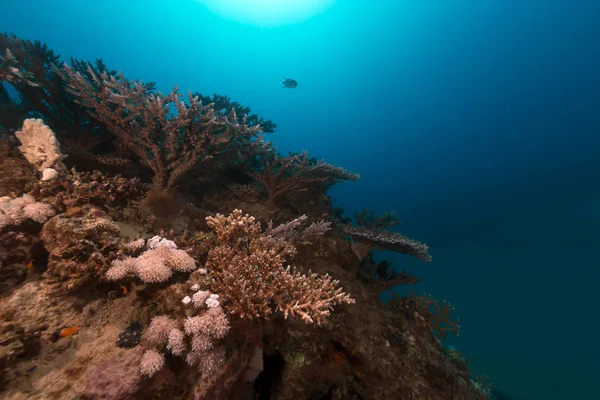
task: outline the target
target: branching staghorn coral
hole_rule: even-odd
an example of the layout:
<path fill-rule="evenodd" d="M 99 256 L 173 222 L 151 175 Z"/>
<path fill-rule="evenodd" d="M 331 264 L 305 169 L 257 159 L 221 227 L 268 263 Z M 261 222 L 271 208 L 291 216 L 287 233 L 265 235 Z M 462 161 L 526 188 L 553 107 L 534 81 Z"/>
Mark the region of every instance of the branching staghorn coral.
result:
<path fill-rule="evenodd" d="M 263 194 L 261 190 L 257 185 L 245 184 L 232 184 L 228 186 L 228 191 L 236 197 L 241 200 L 248 202 L 258 202 L 261 198 Z"/>
<path fill-rule="evenodd" d="M 412 256 L 425 261 L 431 261 L 431 257 L 428 253 L 428 245 L 418 242 L 396 232 L 379 229 L 370 229 L 365 227 L 346 224 L 342 224 L 340 227 L 343 233 L 351 237 L 354 241 L 352 246 L 359 260 L 363 260 L 371 250 L 389 250 Z"/>
<path fill-rule="evenodd" d="M 130 149 L 115 139 L 115 133 L 110 131 L 110 127 L 98 120 L 77 102 L 78 97 L 69 92 L 67 87 L 69 83 L 61 78 L 66 73 L 58 66 L 64 62 L 44 43 L 22 39 L 14 35 L 0 33 L 0 72 L 0 81 L 10 82 L 16 91 L 18 96 L 12 95 L 4 85 L 0 85 L 0 131 L 12 131 L 19 128 L 25 118 L 42 118 L 57 135 L 65 151 L 70 156 L 68 162 L 71 166 L 76 165 L 78 161 L 108 165 L 120 165 L 136 157 Z M 237 123 L 241 125 L 245 122 L 249 126 L 259 128 L 264 132 L 274 132 L 275 124 L 254 114 L 250 113 L 250 109 L 230 100 L 227 96 L 217 95 L 206 97 L 196 94 L 203 104 L 215 103 L 214 109 L 219 118 L 228 118 L 232 123 L 231 110 L 235 109 Z M 226 152 L 219 152 L 218 157 L 212 153 L 214 159 L 210 159 L 211 167 L 221 167 L 245 161 L 264 149 L 264 142 L 256 141 L 239 140 L 228 144 Z M 105 75 L 119 79 L 117 71 L 108 68 L 101 59 L 91 62 L 71 58 L 69 62 L 73 71 L 79 74 L 97 90 L 102 89 L 93 78 Z M 145 83 L 144 86 L 148 94 L 155 89 L 154 83 Z M 22 79 L 15 79 L 16 71 Z"/>
<path fill-rule="evenodd" d="M 288 222 L 281 224 L 276 227 L 273 226 L 273 220 L 269 221 L 268 225 L 264 232 L 264 236 L 269 237 L 273 240 L 295 243 L 310 244 L 311 240 L 321 236 L 331 229 L 331 223 L 324 220 L 311 223 L 308 227 L 303 227 L 304 222 L 309 218 L 305 215 L 304 215 Z"/>
<path fill-rule="evenodd" d="M 371 229 L 387 229 L 401 224 L 396 215 L 395 211 L 390 212 L 376 217 L 370 209 L 364 209 L 360 211 L 355 213 L 356 225 Z"/>
<path fill-rule="evenodd" d="M 351 271 L 351 275 L 356 276 L 363 281 L 373 283 L 385 291 L 395 285 L 416 283 L 420 280 L 416 277 L 409 275 L 404 271 L 397 273 L 391 266 L 391 261 L 375 262 L 372 256 L 372 250 L 387 250 L 402 253 L 428 262 L 432 259 L 428 252 L 428 246 L 400 234 L 386 229 L 401 224 L 394 212 L 384 214 L 380 216 L 374 216 L 370 210 L 366 209 L 355 214 L 356 222 L 358 226 L 347 223 L 338 224 L 338 228 L 341 233 L 351 238 L 353 250 L 360 262 L 357 269 Z M 350 219 L 343 219 L 344 222 L 350 222 Z"/>
<path fill-rule="evenodd" d="M 251 112 L 250 108 L 243 105 L 236 101 L 232 101 L 230 97 L 228 96 L 215 93 L 211 96 L 204 96 L 196 91 L 195 95 L 201 99 L 203 104 L 213 103 L 216 112 L 222 114 L 228 114 L 233 108 L 238 116 L 247 116 L 247 122 L 250 126 L 259 125 L 261 126 L 261 130 L 265 133 L 273 133 L 277 125 L 270 120 L 266 120 Z"/>
<path fill-rule="evenodd" d="M 299 317 L 308 323 L 322 323 L 332 310 L 334 305 L 344 303 L 352 303 L 355 301 L 337 286 L 339 282 L 326 275 L 321 276 L 315 273 L 305 275 L 293 270 L 291 266 L 284 267 L 284 262 L 295 255 L 296 249 L 292 242 L 285 240 L 287 229 L 298 229 L 297 225 L 280 230 L 276 228 L 270 229 L 271 234 L 263 233 L 259 223 L 252 217 L 239 210 L 235 210 L 227 217 L 221 214 L 206 219 L 209 226 L 215 230 L 220 244 L 209 252 L 206 266 L 216 280 L 212 288 L 223 297 L 225 310 L 244 319 L 269 319 L 275 312 L 283 312 L 284 317 Z M 274 236 L 273 231 L 281 233 Z"/>
<path fill-rule="evenodd" d="M 276 208 L 276 202 L 281 198 L 287 195 L 303 191 L 315 186 L 320 186 L 325 189 L 342 180 L 350 180 L 355 181 L 359 179 L 359 175 L 347 171 L 340 167 L 325 163 L 324 161 L 317 161 L 309 158 L 307 153 L 295 154 L 285 157 L 281 157 L 276 154 L 270 157 L 266 156 L 261 158 L 262 168 L 259 172 L 247 172 L 248 176 L 255 180 L 265 188 L 267 192 L 267 207 L 271 209 Z"/>
<path fill-rule="evenodd" d="M 189 93 L 187 105 L 176 88 L 170 93 L 164 96 L 158 91 L 155 95 L 142 83 L 129 81 L 121 75 L 117 77 L 104 72 L 99 75 L 90 68 L 85 75 L 66 66 L 61 70 L 57 70 L 68 84 L 68 91 L 75 96 L 80 104 L 89 109 L 92 116 L 103 123 L 147 166 L 154 171 L 153 183 L 155 188 L 166 191 L 173 189 L 178 179 L 198 164 L 209 161 L 213 162 L 230 149 L 246 146 L 250 147 L 259 143 L 260 125 L 249 127 L 244 116 L 240 124 L 234 110 L 227 116 L 216 114 L 211 103 L 204 106 L 198 98 Z M 175 105 L 176 113 L 171 112 L 171 105 Z"/>
<path fill-rule="evenodd" d="M 8 47 L 4 52 L 4 54 L 0 53 L 0 81 L 6 81 L 12 83 L 22 82 L 31 86 L 38 86 L 33 82 L 31 81 L 32 75 L 26 71 L 22 71 L 17 67 L 19 66 L 18 61 Z"/>
<path fill-rule="evenodd" d="M 9 63 L 28 79 L 11 79 L 9 75 L 8 80 L 17 92 L 18 100 L 10 96 L 4 86 L 0 84 L 0 123 L 6 130 L 11 131 L 18 128 L 24 119 L 33 115 L 37 118 L 42 118 L 59 136 L 70 130 L 72 134 L 85 126 L 90 128 L 97 127 L 92 124 L 86 124 L 80 117 L 79 106 L 73 103 L 64 90 L 59 78 L 52 69 L 52 65 L 59 63 L 59 57 L 47 46 L 39 41 L 32 41 L 21 39 L 13 35 L 0 33 L 0 54 L 11 54 Z"/>
<path fill-rule="evenodd" d="M 18 96 L 11 96 L 4 85 L 0 85 L 0 126 L 10 132 L 18 128 L 25 118 L 35 117 L 43 119 L 58 136 L 65 149 L 71 157 L 81 158 L 82 153 L 91 158 L 90 147 L 93 143 L 111 146 L 113 137 L 100 122 L 90 117 L 81 106 L 75 103 L 75 97 L 68 93 L 62 80 L 54 67 L 61 64 L 60 57 L 43 42 L 22 39 L 14 35 L 0 33 L 0 55 L 10 53 L 13 66 L 27 79 L 7 79 L 16 91 Z M 98 75 L 105 71 L 109 74 L 116 74 L 116 71 L 108 70 L 100 58 L 94 64 L 71 58 L 70 62 L 74 69 L 83 73 L 91 67 Z M 79 144 L 85 144 L 88 148 L 78 147 Z"/>

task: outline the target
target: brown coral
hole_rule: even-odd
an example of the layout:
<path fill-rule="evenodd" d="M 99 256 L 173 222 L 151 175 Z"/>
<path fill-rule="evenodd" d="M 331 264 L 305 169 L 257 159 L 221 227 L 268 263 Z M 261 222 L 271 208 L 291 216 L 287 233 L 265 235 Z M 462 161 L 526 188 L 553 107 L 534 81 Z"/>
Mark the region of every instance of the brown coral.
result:
<path fill-rule="evenodd" d="M 285 157 L 281 157 L 275 154 L 273 157 L 262 157 L 262 167 L 260 171 L 256 172 L 247 172 L 247 175 L 255 180 L 267 190 L 267 206 L 271 209 L 275 208 L 278 200 L 288 195 L 307 190 L 312 187 L 319 186 L 326 188 L 342 180 L 350 180 L 355 181 L 359 179 L 359 175 L 347 171 L 342 168 L 321 161 L 317 161 L 309 158 L 307 153 L 306 152 Z"/>
<path fill-rule="evenodd" d="M 395 296 L 390 303 L 392 309 L 397 311 L 404 309 L 413 310 L 416 316 L 428 326 L 442 339 L 445 339 L 447 333 L 459 334 L 460 327 L 458 318 L 453 318 L 451 314 L 455 309 L 446 301 L 440 302 L 428 295 L 417 295 L 415 293 L 405 298 Z"/>
<path fill-rule="evenodd" d="M 0 81 L 7 81 L 11 83 L 21 82 L 33 86 L 38 86 L 32 81 L 33 75 L 26 71 L 19 69 L 19 65 L 18 61 L 11 51 L 7 48 L 3 54 L 0 53 Z"/>
<path fill-rule="evenodd" d="M 206 265 L 211 271 L 215 279 L 214 290 L 222 295 L 226 300 L 225 306 L 228 311 L 243 318 L 269 319 L 276 311 L 283 311 L 285 318 L 298 316 L 308 323 L 315 322 L 319 324 L 329 315 L 334 305 L 344 303 L 354 303 L 353 299 L 338 287 L 338 282 L 327 275 L 322 276 L 312 273 L 305 275 L 295 271 L 289 266 L 284 269 L 284 261 L 295 253 L 295 247 L 287 241 L 277 240 L 271 236 L 261 234 L 260 224 L 254 221 L 253 217 L 244 214 L 239 210 L 234 210 L 228 218 L 219 214 L 215 217 L 207 217 L 207 222 L 217 233 L 221 244 L 210 251 Z"/>
<path fill-rule="evenodd" d="M 260 132 L 260 125 L 249 127 L 244 117 L 240 124 L 234 110 L 228 117 L 215 113 L 212 104 L 203 105 L 197 96 L 189 95 L 187 105 L 177 89 L 166 95 L 152 93 L 147 86 L 139 82 L 128 81 L 121 75 L 116 77 L 104 72 L 99 75 L 90 67 L 85 75 L 65 65 L 62 70 L 56 69 L 63 79 L 68 82 L 68 89 L 78 100 L 80 104 L 89 109 L 93 117 L 105 124 L 140 160 L 154 172 L 153 182 L 155 188 L 167 191 L 173 189 L 178 179 L 196 165 L 214 159 L 241 145 L 253 146 L 261 142 L 255 140 Z M 177 111 L 173 113 L 171 109 L 173 104 Z"/>
<path fill-rule="evenodd" d="M 376 249 L 389 250 L 412 256 L 425 261 L 431 261 L 431 257 L 428 253 L 428 245 L 418 242 L 396 232 L 379 229 L 370 229 L 365 227 L 342 224 L 341 229 L 344 234 L 349 236 L 354 240 L 353 249 L 361 261 L 369 252 Z"/>

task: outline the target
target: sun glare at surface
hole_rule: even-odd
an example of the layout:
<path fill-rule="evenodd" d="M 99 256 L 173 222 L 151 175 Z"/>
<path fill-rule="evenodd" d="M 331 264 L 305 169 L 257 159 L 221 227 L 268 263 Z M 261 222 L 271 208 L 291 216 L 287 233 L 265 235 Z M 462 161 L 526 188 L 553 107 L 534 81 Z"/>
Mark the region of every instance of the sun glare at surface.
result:
<path fill-rule="evenodd" d="M 302 22 L 318 14 L 323 11 L 335 1 L 333 0 L 196 0 L 218 15 L 224 18 L 263 27 L 272 27 Z"/>

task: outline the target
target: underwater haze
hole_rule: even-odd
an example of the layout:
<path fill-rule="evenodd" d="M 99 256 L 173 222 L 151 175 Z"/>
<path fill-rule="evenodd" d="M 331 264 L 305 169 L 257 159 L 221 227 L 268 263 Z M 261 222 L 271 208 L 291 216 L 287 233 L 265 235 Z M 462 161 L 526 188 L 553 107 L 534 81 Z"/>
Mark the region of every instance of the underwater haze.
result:
<path fill-rule="evenodd" d="M 163 93 L 176 86 L 183 92 L 224 93 L 278 124 L 276 133 L 267 136 L 283 154 L 306 150 L 312 155 L 361 174 L 360 181 L 338 185 L 329 192 L 348 215 L 368 206 L 378 213 L 395 210 L 402 223 L 400 232 L 429 244 L 434 263 L 424 264 L 402 256 L 379 254 L 422 279 L 414 289 L 450 301 L 461 321 L 461 336 L 448 340 L 472 361 L 471 370 L 489 376 L 495 387 L 510 399 L 554 400 L 599 398 L 600 385 L 597 306 L 600 265 L 600 2 L 596 0 L 489 0 L 473 1 L 343 0 L 327 1 L 289 2 L 294 11 L 265 0 L 244 8 L 232 0 L 224 3 L 188 0 L 112 0 L 92 1 L 1 0 L 0 32 L 10 32 L 24 39 L 42 40 L 65 60 L 102 58 L 109 68 L 121 70 L 128 78 L 154 82 Z M 295 79 L 297 88 L 281 87 L 283 79 Z M 414 290 L 400 286 L 398 293 Z"/>

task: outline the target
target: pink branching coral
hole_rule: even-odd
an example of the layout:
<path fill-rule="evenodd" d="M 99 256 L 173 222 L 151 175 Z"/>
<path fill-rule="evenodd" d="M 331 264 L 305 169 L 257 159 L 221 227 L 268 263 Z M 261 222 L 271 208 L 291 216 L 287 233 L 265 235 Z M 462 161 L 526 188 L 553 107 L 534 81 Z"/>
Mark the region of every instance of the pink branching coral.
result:
<path fill-rule="evenodd" d="M 254 179 L 267 190 L 267 206 L 272 209 L 276 207 L 276 202 L 281 198 L 290 194 L 299 192 L 317 186 L 327 188 L 340 181 L 345 180 L 350 180 L 355 181 L 359 179 L 359 175 L 347 171 L 340 167 L 325 163 L 324 161 L 318 161 L 310 159 L 305 151 L 304 153 L 291 155 L 286 157 L 281 157 L 275 154 L 274 158 L 266 157 L 262 157 L 262 169 L 258 172 L 248 172 L 247 175 Z"/>
<path fill-rule="evenodd" d="M 260 125 L 248 126 L 245 116 L 240 123 L 233 109 L 228 117 L 215 112 L 212 104 L 203 105 L 197 96 L 189 95 L 187 105 L 176 88 L 169 94 L 153 93 L 142 83 L 129 81 L 121 75 L 117 77 L 103 72 L 100 76 L 90 67 L 85 75 L 65 65 L 63 69 L 56 69 L 63 79 L 68 82 L 68 89 L 78 100 L 81 105 L 89 109 L 92 116 L 103 123 L 146 165 L 154 171 L 154 188 L 167 191 L 173 189 L 178 179 L 195 166 L 206 161 L 217 162 L 231 150 L 259 145 Z M 176 113 L 170 109 L 174 105 Z"/>
<path fill-rule="evenodd" d="M 157 236 L 148 240 L 146 245 L 148 249 L 136 258 L 132 257 L 126 257 L 121 259 L 113 260 L 111 268 L 107 271 L 105 276 L 109 280 L 119 280 L 131 275 L 137 275 L 144 283 L 155 283 L 167 281 L 172 275 L 173 271 L 182 272 L 190 272 L 196 269 L 196 265 L 194 259 L 185 251 L 177 248 L 174 242 Z M 140 241 L 131 242 L 130 248 L 135 249 L 140 248 Z"/>
<path fill-rule="evenodd" d="M 164 366 L 164 351 L 169 351 L 172 355 L 185 358 L 189 366 L 197 366 L 204 374 L 210 374 L 225 363 L 225 354 L 223 346 L 219 341 L 225 337 L 230 329 L 229 321 L 217 300 L 218 296 L 209 292 L 204 304 L 182 301 L 186 318 L 173 319 L 165 315 L 154 317 L 143 336 L 143 341 L 149 349 L 145 353 L 140 366 L 142 374 L 152 376 Z M 197 297 L 197 293 L 206 291 L 199 290 L 191 297 Z"/>
<path fill-rule="evenodd" d="M 281 239 L 292 224 L 285 229 L 273 228 L 268 229 L 271 234 L 261 233 L 260 224 L 252 217 L 235 209 L 228 217 L 218 213 L 215 217 L 207 217 L 207 224 L 216 231 L 221 244 L 210 251 L 206 265 L 210 270 L 215 279 L 213 288 L 222 295 L 225 300 L 224 305 L 228 311 L 243 318 L 269 319 L 275 312 L 282 311 L 285 317 L 300 317 L 306 322 L 319 324 L 328 316 L 335 305 L 343 303 L 354 303 L 353 299 L 338 286 L 338 282 L 328 275 L 320 276 L 314 273 L 305 275 L 293 270 L 291 266 L 284 267 L 284 262 L 295 254 L 296 248 L 291 242 Z M 273 232 L 280 232 L 279 236 L 272 236 Z"/>

